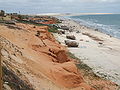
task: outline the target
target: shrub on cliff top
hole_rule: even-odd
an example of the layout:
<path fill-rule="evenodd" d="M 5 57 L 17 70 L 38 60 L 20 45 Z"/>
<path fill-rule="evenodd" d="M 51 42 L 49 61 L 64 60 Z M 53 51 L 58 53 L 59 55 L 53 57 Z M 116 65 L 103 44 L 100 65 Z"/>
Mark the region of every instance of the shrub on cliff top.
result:
<path fill-rule="evenodd" d="M 49 31 L 50 32 L 57 33 L 58 29 L 57 27 L 53 26 L 49 26 L 48 32 Z"/>

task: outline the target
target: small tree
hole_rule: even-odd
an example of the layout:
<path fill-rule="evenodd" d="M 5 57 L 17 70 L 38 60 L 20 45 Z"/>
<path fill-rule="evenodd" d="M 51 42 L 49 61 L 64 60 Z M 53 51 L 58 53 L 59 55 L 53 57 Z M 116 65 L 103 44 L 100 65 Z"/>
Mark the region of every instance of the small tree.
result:
<path fill-rule="evenodd" d="M 22 15 L 18 15 L 19 20 L 23 20 L 24 18 L 24 16 Z"/>
<path fill-rule="evenodd" d="M 4 16 L 5 15 L 5 11 L 3 10 L 0 11 L 0 16 Z"/>

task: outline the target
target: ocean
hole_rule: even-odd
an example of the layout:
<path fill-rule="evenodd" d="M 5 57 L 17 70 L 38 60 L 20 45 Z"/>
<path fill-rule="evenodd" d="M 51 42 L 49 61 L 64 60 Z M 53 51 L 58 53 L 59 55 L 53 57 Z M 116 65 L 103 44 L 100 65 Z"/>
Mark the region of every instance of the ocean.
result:
<path fill-rule="evenodd" d="M 120 14 L 107 14 L 103 15 L 86 15 L 74 16 L 70 16 L 69 18 L 74 20 L 78 22 L 80 22 L 80 24 L 82 24 L 86 26 L 91 28 L 98 29 L 98 31 L 108 34 L 112 36 L 120 39 Z"/>

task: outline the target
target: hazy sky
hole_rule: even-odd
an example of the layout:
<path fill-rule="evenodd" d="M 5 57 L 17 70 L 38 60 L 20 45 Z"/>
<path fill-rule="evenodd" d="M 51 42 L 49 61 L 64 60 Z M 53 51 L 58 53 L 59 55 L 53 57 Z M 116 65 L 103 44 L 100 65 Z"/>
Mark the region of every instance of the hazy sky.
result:
<path fill-rule="evenodd" d="M 0 0 L 0 9 L 2 9 L 8 12 L 17 12 L 21 11 L 19 12 L 26 14 L 30 14 L 31 12 L 31 14 L 48 13 L 66 13 L 64 12 L 69 13 L 120 13 L 120 0 Z"/>

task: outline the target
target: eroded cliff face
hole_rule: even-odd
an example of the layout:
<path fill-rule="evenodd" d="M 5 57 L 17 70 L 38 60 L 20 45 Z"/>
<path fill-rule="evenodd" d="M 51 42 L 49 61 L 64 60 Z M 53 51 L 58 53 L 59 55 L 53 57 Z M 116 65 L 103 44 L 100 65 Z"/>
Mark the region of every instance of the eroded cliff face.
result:
<path fill-rule="evenodd" d="M 67 52 L 65 47 L 61 46 L 54 38 L 52 34 L 48 31 L 48 27 L 46 26 L 36 26 L 27 24 L 23 24 L 19 23 L 14 26 L 10 26 L 12 27 L 1 25 L 0 28 L 0 39 L 2 47 L 2 49 L 1 54 L 2 52 L 3 67 L 8 68 L 4 70 L 8 70 L 10 71 L 6 71 L 12 75 L 13 76 L 9 76 L 9 77 L 12 77 L 8 82 L 6 78 L 5 80 L 10 86 L 13 90 L 18 87 L 20 89 L 18 90 L 34 90 L 32 89 L 39 90 L 84 90 L 82 89 L 89 90 L 96 90 L 91 87 L 91 86 L 87 84 L 82 75 L 75 65 L 75 61 L 67 56 L 66 52 Z M 16 82 L 16 87 L 14 89 L 13 86 L 14 84 L 10 82 L 11 81 Z M 16 78 L 18 81 L 13 80 Z M 19 27 L 19 29 L 14 27 Z M 17 86 L 17 84 L 21 85 Z M 114 84 L 114 88 L 116 87 Z"/>

